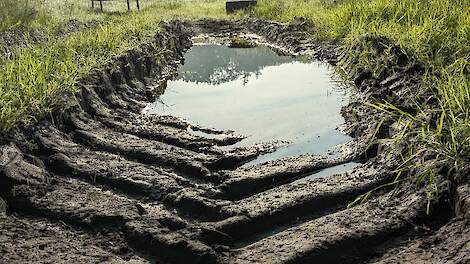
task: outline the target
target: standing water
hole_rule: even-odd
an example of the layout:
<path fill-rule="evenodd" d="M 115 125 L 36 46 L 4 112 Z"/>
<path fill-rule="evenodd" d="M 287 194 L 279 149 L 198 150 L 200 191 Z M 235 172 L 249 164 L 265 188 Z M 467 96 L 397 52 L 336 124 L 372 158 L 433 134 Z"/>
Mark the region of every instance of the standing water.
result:
<path fill-rule="evenodd" d="M 157 102 L 151 104 L 144 110 L 150 114 L 178 116 L 196 124 L 212 127 L 221 130 L 231 130 L 249 136 L 233 147 L 247 146 L 257 143 L 277 141 L 289 141 L 289 145 L 274 152 L 262 156 L 249 164 L 253 164 L 274 159 L 303 154 L 322 154 L 335 145 L 349 141 L 351 138 L 337 131 L 337 127 L 344 122 L 339 110 L 346 103 L 347 93 L 335 81 L 332 67 L 325 63 L 313 62 L 287 56 L 280 56 L 264 45 L 253 48 L 232 48 L 216 44 L 194 45 L 185 55 L 185 63 L 179 68 L 177 79 L 168 82 L 166 90 Z"/>

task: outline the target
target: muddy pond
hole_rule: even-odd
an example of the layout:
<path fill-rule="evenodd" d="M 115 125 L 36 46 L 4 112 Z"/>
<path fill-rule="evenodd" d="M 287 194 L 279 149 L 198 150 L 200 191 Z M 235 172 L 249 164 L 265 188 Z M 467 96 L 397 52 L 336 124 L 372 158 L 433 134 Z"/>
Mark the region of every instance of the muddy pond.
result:
<path fill-rule="evenodd" d="M 168 82 L 165 93 L 155 102 L 148 105 L 144 111 L 149 114 L 178 116 L 192 123 L 222 130 L 230 130 L 248 137 L 231 147 L 248 146 L 257 143 L 271 142 L 276 141 L 289 143 L 273 153 L 265 154 L 245 165 L 248 166 L 275 159 L 302 154 L 326 154 L 333 146 L 350 141 L 350 137 L 337 130 L 344 120 L 339 111 L 348 101 L 350 90 L 345 88 L 333 67 L 326 63 L 318 62 L 301 57 L 282 56 L 265 46 L 259 46 L 252 48 L 233 48 L 219 44 L 196 44 L 185 55 L 184 64 L 179 67 L 177 78 Z M 352 163 L 335 168 L 334 172 L 353 168 L 356 164 Z"/>

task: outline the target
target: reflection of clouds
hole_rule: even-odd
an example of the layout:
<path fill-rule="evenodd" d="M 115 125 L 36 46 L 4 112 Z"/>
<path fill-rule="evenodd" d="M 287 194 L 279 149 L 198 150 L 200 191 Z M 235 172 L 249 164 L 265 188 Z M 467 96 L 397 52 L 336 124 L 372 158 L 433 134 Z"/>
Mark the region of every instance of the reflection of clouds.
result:
<path fill-rule="evenodd" d="M 228 48 L 227 46 L 215 45 L 201 45 L 195 46 L 185 54 L 185 63 L 179 69 L 179 74 L 177 79 L 189 82 L 201 83 L 218 84 L 229 82 L 237 79 L 241 77 L 245 85 L 250 76 L 259 76 L 262 69 L 268 66 L 272 66 L 294 61 L 291 57 L 278 55 L 268 48 L 263 46 L 248 49 Z"/>

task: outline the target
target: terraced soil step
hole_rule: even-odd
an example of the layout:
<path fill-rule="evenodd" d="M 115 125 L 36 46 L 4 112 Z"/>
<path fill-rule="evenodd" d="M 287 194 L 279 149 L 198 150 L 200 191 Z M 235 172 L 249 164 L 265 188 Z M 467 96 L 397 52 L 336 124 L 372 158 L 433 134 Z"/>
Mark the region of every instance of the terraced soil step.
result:
<path fill-rule="evenodd" d="M 293 225 L 297 225 L 303 221 L 321 216 L 345 207 L 359 195 L 386 182 L 388 178 L 386 173 L 377 171 L 364 165 L 351 171 L 299 183 L 293 183 L 273 188 L 221 207 L 221 214 L 228 217 L 224 220 L 213 224 L 216 229 L 231 236 L 234 242 L 252 237 L 262 237 L 265 230 L 273 230 L 264 236 L 272 234 Z"/>
<path fill-rule="evenodd" d="M 302 156 L 290 157 L 263 163 L 262 166 L 254 166 L 246 168 L 239 168 L 235 170 L 225 172 L 224 177 L 228 179 L 222 183 L 221 187 L 224 196 L 233 199 L 239 199 L 253 194 L 260 191 L 260 189 L 268 189 L 284 183 L 288 183 L 305 176 L 319 171 L 326 168 L 335 166 L 349 161 L 341 158 L 329 159 L 323 156 L 303 155 Z"/>
<path fill-rule="evenodd" d="M 307 263 L 311 262 L 328 263 L 358 263 L 356 257 L 366 256 L 373 247 L 390 237 L 398 235 L 410 227 L 409 223 L 414 221 L 423 214 L 426 202 L 425 197 L 411 196 L 403 204 L 382 208 L 378 207 L 380 201 L 373 201 L 363 205 L 337 212 L 291 228 L 250 245 L 232 252 L 226 263 Z"/>
<path fill-rule="evenodd" d="M 0 262 L 5 263 L 131 263 L 135 264 L 144 263 L 149 263 L 149 260 L 134 253 L 133 251 L 121 237 L 94 234 L 69 226 L 65 224 L 52 222 L 45 219 L 24 218 L 15 216 L 0 216 L 0 227 L 2 231 L 0 238 L 1 247 Z"/>
<path fill-rule="evenodd" d="M 457 219 L 439 229 L 436 233 L 429 236 L 415 237 L 405 241 L 401 241 L 393 246 L 386 248 L 382 255 L 371 260 L 366 263 L 381 264 L 404 263 L 412 263 L 421 264 L 430 263 L 435 264 L 439 263 L 458 264 L 470 263 L 470 223 L 468 219 Z"/>
<path fill-rule="evenodd" d="M 201 257 L 201 262 L 194 263 L 205 263 L 210 258 L 215 258 L 215 254 L 211 248 L 198 241 L 190 238 L 197 235 L 197 230 L 192 230 L 191 225 L 177 215 L 169 211 L 163 205 L 141 203 L 137 200 L 130 199 L 104 189 L 96 187 L 86 183 L 72 179 L 54 178 L 55 184 L 51 186 L 51 190 L 44 195 L 23 197 L 22 195 L 11 200 L 10 204 L 15 208 L 22 208 L 21 212 L 27 213 L 57 221 L 61 221 L 91 230 L 111 230 L 111 232 L 123 232 L 126 243 L 149 255 L 156 254 L 157 258 L 165 259 L 173 262 L 182 263 L 190 257 L 192 259 Z"/>

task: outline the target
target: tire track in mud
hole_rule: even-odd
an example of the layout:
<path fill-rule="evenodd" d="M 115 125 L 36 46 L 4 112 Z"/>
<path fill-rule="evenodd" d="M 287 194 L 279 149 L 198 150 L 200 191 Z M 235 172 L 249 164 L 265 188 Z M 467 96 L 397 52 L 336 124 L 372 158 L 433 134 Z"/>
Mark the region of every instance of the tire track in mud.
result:
<path fill-rule="evenodd" d="M 185 50 L 191 46 L 190 38 L 193 34 L 208 32 L 220 34 L 242 32 L 247 28 L 294 52 L 305 52 L 322 57 L 319 46 L 309 41 L 301 25 L 296 28 L 258 20 L 232 22 L 207 20 L 192 23 L 173 22 L 162 24 L 162 31 L 156 35 L 154 42 L 164 51 L 158 61 L 152 60 L 153 45 L 143 44 L 139 52 L 133 52 L 114 59 L 107 69 L 93 72 L 81 83 L 82 91 L 68 103 L 70 107 L 50 120 L 44 120 L 27 134 L 37 148 L 29 151 L 19 142 L 2 145 L 0 161 L 1 197 L 7 202 L 8 214 L 0 210 L 2 251 L 1 259 L 11 262 L 35 262 L 40 258 L 46 261 L 70 261 L 127 263 L 269 263 L 357 263 L 370 260 L 378 256 L 384 241 L 404 235 L 425 217 L 426 202 L 424 194 L 407 195 L 405 200 L 398 200 L 385 192 L 363 204 L 348 208 L 348 203 L 358 196 L 388 181 L 391 176 L 389 161 L 369 145 L 377 120 L 358 107 L 354 114 L 362 116 L 364 122 L 352 128 L 356 138 L 344 146 L 337 158 L 307 155 L 268 162 L 246 168 L 241 165 L 263 153 L 274 150 L 277 145 L 263 145 L 223 151 L 219 146 L 232 145 L 244 138 L 231 132 L 217 131 L 192 125 L 173 117 L 149 117 L 138 114 L 145 103 L 153 100 L 164 88 L 149 90 L 150 84 L 170 77 Z M 300 182 L 296 180 L 334 166 L 355 160 L 364 160 L 368 156 L 365 162 L 353 170 L 323 178 Z M 191 131 L 218 134 L 216 138 L 202 136 Z M 13 246 L 12 239 L 21 236 L 21 243 Z M 53 242 L 56 236 L 62 239 Z"/>

